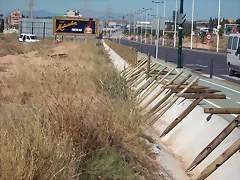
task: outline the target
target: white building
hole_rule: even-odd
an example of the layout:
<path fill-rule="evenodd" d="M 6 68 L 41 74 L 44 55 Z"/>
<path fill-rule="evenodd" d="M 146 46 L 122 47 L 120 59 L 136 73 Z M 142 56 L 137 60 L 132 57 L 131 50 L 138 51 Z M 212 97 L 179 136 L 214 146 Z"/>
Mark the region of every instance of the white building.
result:
<path fill-rule="evenodd" d="M 65 17 L 83 17 L 82 14 L 78 13 L 80 12 L 76 10 L 67 10 L 67 13 L 62 16 Z"/>

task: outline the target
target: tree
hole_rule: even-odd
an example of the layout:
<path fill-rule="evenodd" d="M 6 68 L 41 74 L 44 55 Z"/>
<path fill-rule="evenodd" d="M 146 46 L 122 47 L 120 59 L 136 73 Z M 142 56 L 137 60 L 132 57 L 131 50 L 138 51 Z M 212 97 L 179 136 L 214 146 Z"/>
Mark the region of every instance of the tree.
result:
<path fill-rule="evenodd" d="M 4 19 L 1 19 L 0 22 L 0 33 L 3 33 L 4 29 Z"/>
<path fill-rule="evenodd" d="M 235 23 L 238 24 L 240 24 L 240 18 L 238 19 L 237 19 Z"/>
<path fill-rule="evenodd" d="M 219 29 L 218 33 L 220 37 L 222 37 L 224 33 L 224 29 L 222 27 L 220 28 Z"/>
<path fill-rule="evenodd" d="M 210 17 L 209 23 L 209 27 L 208 25 L 209 29 L 213 29 L 214 27 L 214 19 L 213 21 L 212 17 Z"/>
<path fill-rule="evenodd" d="M 183 26 L 183 35 L 186 36 L 190 36 L 191 34 L 191 24 L 187 23 L 186 22 Z"/>

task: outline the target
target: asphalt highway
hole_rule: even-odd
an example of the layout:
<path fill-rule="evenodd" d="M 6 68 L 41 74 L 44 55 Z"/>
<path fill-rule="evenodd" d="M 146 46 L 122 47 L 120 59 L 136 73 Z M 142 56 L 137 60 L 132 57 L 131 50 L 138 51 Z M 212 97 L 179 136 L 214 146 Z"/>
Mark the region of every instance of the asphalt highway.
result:
<path fill-rule="evenodd" d="M 190 68 L 197 72 L 200 72 L 203 76 L 208 77 L 210 76 L 211 63 L 213 60 L 213 78 L 220 80 L 225 80 L 238 84 L 240 84 L 240 74 L 238 74 L 234 76 L 229 76 L 228 73 L 228 68 L 227 64 L 226 55 L 225 53 L 217 53 L 204 51 L 200 51 L 187 49 L 183 49 L 183 66 L 189 68 Z M 158 58 L 161 59 L 177 64 L 178 54 L 178 49 L 173 47 L 161 46 L 159 46 L 158 54 Z M 146 54 L 150 53 L 151 56 L 155 57 L 155 52 L 156 48 L 155 45 L 152 45 L 136 42 L 129 40 L 121 39 L 120 42 L 121 44 L 128 45 L 134 47 L 140 52 Z"/>

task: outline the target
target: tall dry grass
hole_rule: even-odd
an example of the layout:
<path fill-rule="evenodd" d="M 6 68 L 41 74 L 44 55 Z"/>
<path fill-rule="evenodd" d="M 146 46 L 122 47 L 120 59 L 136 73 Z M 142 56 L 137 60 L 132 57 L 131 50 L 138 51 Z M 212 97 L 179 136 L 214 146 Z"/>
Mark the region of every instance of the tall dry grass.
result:
<path fill-rule="evenodd" d="M 94 39 L 87 42 L 76 41 L 73 49 L 71 42 L 65 43 L 64 49 L 68 49 L 68 57 L 54 59 L 41 52 L 37 58 L 27 54 L 12 66 L 13 77 L 2 77 L 0 117 L 0 179 L 39 179 L 43 180 L 56 179 L 100 179 L 135 179 L 142 175 L 147 179 L 154 177 L 153 169 L 157 170 L 156 164 L 149 158 L 149 152 L 143 140 L 139 138 L 141 119 L 134 100 L 130 98 L 129 91 L 124 82 L 114 69 L 102 47 L 96 48 Z M 132 166 L 136 167 L 133 172 Z"/>
<path fill-rule="evenodd" d="M 13 55 L 22 54 L 33 51 L 40 51 L 40 53 L 45 53 L 50 50 L 49 47 L 51 47 L 52 48 L 54 44 L 52 39 L 47 39 L 38 43 L 19 43 L 18 39 L 19 35 L 17 33 L 14 33 L 10 34 L 0 34 L 0 57 L 9 55 Z"/>

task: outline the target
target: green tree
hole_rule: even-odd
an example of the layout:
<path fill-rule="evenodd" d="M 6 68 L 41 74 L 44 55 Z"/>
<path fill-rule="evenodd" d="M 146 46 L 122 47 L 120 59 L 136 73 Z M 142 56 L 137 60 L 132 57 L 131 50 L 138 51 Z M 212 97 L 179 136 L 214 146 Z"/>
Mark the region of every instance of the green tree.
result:
<path fill-rule="evenodd" d="M 187 23 L 186 22 L 183 26 L 183 35 L 186 36 L 190 36 L 191 34 L 191 24 Z"/>
<path fill-rule="evenodd" d="M 240 33 L 240 25 L 236 28 L 238 28 L 238 33 Z"/>
<path fill-rule="evenodd" d="M 235 23 L 238 24 L 240 24 L 240 18 L 238 19 L 237 19 Z"/>
<path fill-rule="evenodd" d="M 0 22 L 0 33 L 3 33 L 4 29 L 4 19 L 1 19 Z"/>
<path fill-rule="evenodd" d="M 222 37 L 224 33 L 224 29 L 222 27 L 218 30 L 220 31 L 218 32 L 220 37 Z"/>

